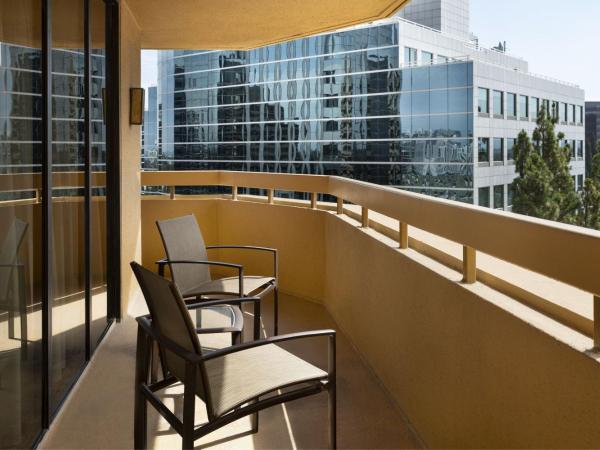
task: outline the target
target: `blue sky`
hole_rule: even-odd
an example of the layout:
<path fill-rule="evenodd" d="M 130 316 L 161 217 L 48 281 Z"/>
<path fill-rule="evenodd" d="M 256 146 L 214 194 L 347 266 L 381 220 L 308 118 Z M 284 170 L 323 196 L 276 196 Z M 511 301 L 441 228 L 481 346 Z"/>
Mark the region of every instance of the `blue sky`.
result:
<path fill-rule="evenodd" d="M 562 80 L 579 84 L 586 92 L 586 100 L 600 100 L 600 15 L 600 0 L 471 0 L 471 29 L 480 39 L 480 44 L 487 47 L 495 46 L 499 41 L 507 41 L 508 52 L 513 55 L 522 57 L 529 61 L 531 71 Z M 145 51 L 142 55 L 142 87 L 156 84 L 156 51 Z"/>
<path fill-rule="evenodd" d="M 471 0 L 471 29 L 480 39 L 480 43 L 485 46 L 494 46 L 500 41 L 507 41 L 508 52 L 516 56 L 520 56 L 529 61 L 531 71 L 578 84 L 586 90 L 586 100 L 600 100 L 600 0 Z"/>

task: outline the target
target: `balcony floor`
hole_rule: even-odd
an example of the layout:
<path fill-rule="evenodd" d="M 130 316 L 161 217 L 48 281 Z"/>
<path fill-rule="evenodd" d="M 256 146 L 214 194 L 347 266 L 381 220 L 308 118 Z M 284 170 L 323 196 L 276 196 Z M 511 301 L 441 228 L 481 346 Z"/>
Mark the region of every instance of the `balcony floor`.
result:
<path fill-rule="evenodd" d="M 127 317 L 108 334 L 90 365 L 41 444 L 39 448 L 133 448 L 133 384 L 135 351 L 136 325 L 132 317 Z M 338 442 L 340 448 L 420 448 L 420 444 L 397 407 L 393 404 L 379 382 L 342 333 L 338 333 Z M 196 446 L 210 445 L 213 449 L 327 448 L 327 395 L 323 393 L 260 412 L 260 428 L 257 434 L 243 434 L 250 428 L 248 418 L 242 419 L 197 441 Z M 280 299 L 280 333 L 322 328 L 335 328 L 334 322 L 322 306 L 283 295 Z M 180 438 L 153 409 L 149 407 L 149 434 L 148 445 L 152 448 L 181 448 Z M 327 355 L 325 341 L 311 340 L 285 347 L 325 368 Z M 176 412 L 181 411 L 182 390 L 179 385 L 163 393 Z M 270 328 L 272 307 L 269 301 L 263 311 L 264 323 Z M 136 299 L 132 309 L 136 315 L 145 313 L 142 299 Z M 197 422 L 201 424 L 204 414 L 203 403 L 198 399 Z"/>

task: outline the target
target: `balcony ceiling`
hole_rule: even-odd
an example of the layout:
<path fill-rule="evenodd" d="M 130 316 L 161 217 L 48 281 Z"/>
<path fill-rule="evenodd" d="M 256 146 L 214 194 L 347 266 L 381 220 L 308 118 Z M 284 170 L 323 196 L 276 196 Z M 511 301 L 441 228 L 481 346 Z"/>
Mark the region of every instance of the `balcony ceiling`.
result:
<path fill-rule="evenodd" d="M 168 0 L 127 0 L 127 4 L 142 31 L 142 47 L 149 49 L 247 49 L 380 19 L 388 17 L 410 1 L 407 0 Z"/>

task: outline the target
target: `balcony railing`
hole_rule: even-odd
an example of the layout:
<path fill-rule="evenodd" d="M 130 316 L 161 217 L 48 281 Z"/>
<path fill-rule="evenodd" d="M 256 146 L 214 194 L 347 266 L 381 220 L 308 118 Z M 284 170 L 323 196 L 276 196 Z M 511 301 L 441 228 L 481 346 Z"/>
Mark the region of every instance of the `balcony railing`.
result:
<path fill-rule="evenodd" d="M 328 176 L 218 171 L 165 171 L 161 172 L 142 172 L 141 183 L 144 187 L 166 187 L 172 200 L 178 199 L 175 187 L 210 186 L 230 187 L 232 193 L 224 196 L 233 200 L 245 199 L 273 204 L 289 203 L 291 201 L 276 197 L 276 191 L 307 193 L 310 201 L 292 203 L 314 209 L 322 209 L 356 218 L 364 228 L 370 228 L 396 240 L 400 249 L 413 248 L 451 267 L 462 271 L 462 283 L 469 284 L 479 281 L 528 305 L 557 321 L 593 339 L 595 348 L 600 346 L 600 259 L 594 255 L 600 255 L 600 232 L 563 224 L 446 200 L 340 177 Z M 481 252 L 498 260 L 552 279 L 593 295 L 593 319 L 544 298 L 513 282 L 505 273 L 494 273 L 494 266 L 479 267 L 476 252 Z M 411 227 L 455 243 L 462 246 L 462 258 L 458 259 L 411 236 Z M 266 196 L 241 196 L 239 188 L 252 188 L 266 191 Z M 318 202 L 318 193 L 337 197 L 337 203 Z"/>

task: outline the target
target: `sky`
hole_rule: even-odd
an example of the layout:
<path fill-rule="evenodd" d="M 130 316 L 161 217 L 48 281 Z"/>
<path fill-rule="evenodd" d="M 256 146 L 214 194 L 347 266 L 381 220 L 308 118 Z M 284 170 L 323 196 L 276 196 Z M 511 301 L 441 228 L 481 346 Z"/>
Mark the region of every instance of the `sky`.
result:
<path fill-rule="evenodd" d="M 479 37 L 480 45 L 487 47 L 495 46 L 501 41 L 506 41 L 509 54 L 522 57 L 528 61 L 530 71 L 577 84 L 586 91 L 586 100 L 600 100 L 600 36 L 598 32 L 600 25 L 600 0 L 471 0 L 471 31 Z M 147 87 L 156 84 L 156 51 L 143 51 L 142 56 L 142 86 Z"/>
<path fill-rule="evenodd" d="M 497 45 L 499 41 L 507 41 L 508 54 L 522 57 L 528 61 L 530 71 L 577 84 L 586 91 L 586 100 L 600 100 L 600 19 L 600 0 L 471 0 L 471 30 L 479 37 L 481 45 L 488 47 Z"/>

